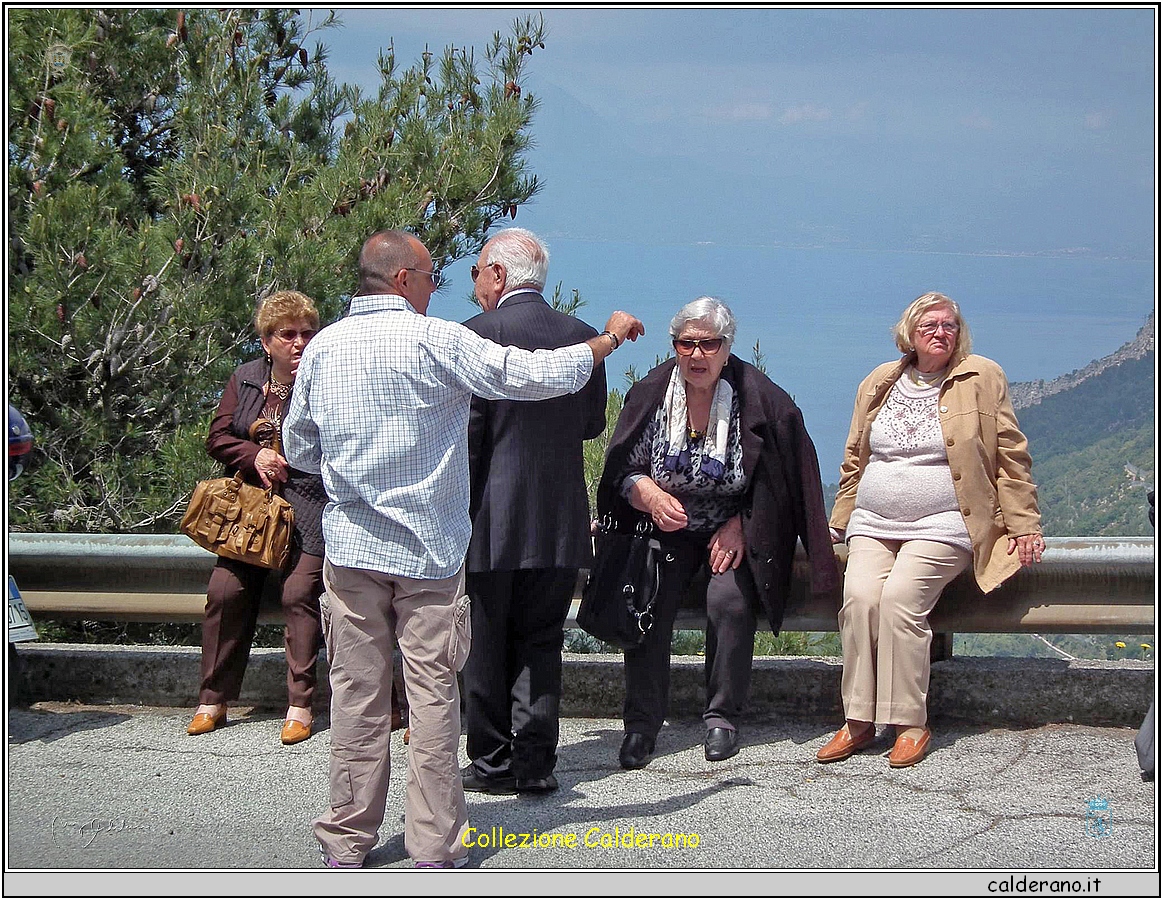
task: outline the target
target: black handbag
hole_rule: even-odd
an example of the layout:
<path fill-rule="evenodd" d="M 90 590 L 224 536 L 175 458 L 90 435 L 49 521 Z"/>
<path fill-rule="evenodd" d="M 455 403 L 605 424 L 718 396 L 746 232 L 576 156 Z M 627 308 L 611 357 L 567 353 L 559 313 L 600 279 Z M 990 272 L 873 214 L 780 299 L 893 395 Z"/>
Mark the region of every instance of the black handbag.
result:
<path fill-rule="evenodd" d="M 642 644 L 654 623 L 653 609 L 658 596 L 663 552 L 657 539 L 653 537 L 653 525 L 646 519 L 638 520 L 631 531 L 619 530 L 616 522 L 607 517 L 600 523 L 596 543 L 595 561 L 586 581 L 576 619 L 578 626 L 596 638 L 625 650 L 634 649 Z"/>

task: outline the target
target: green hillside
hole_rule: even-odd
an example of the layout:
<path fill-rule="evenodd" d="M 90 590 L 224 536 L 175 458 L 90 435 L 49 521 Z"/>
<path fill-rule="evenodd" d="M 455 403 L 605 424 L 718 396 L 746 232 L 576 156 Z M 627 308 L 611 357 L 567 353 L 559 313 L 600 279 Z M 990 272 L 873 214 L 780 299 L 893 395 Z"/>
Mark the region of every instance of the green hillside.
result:
<path fill-rule="evenodd" d="M 1018 411 L 1022 429 L 1039 455 L 1047 458 L 1057 454 L 1079 450 L 1123 430 L 1154 422 L 1154 358 L 1146 356 L 1110 367 L 1073 388 L 1046 398 L 1040 403 Z"/>
<path fill-rule="evenodd" d="M 1150 355 L 1113 366 L 1073 388 L 1063 391 L 1019 412 L 1020 424 L 1029 441 L 1046 534 L 1063 536 L 1131 536 L 1151 533 L 1146 513 L 1146 496 L 1155 469 L 1154 358 Z"/>

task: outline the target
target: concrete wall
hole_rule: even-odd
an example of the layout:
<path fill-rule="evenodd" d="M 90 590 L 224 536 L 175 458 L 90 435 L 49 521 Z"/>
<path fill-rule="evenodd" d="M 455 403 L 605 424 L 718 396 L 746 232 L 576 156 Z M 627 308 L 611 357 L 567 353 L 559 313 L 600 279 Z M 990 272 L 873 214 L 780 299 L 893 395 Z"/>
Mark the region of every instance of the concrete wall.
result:
<path fill-rule="evenodd" d="M 997 725 L 1033 726 L 1050 723 L 1138 727 L 1156 691 L 1153 663 L 959 657 L 933 664 L 929 702 L 930 716 Z M 14 658 L 10 652 L 10 701 L 23 705 L 42 700 L 193 708 L 197 702 L 200 649 L 195 647 L 134 647 L 29 643 L 19 645 Z M 838 659 L 784 657 L 754 659 L 749 711 L 756 716 L 842 719 L 840 700 L 841 665 Z M 621 655 L 565 654 L 562 715 L 569 717 L 620 717 L 624 687 Z M 284 653 L 279 649 L 254 649 L 239 704 L 274 709 L 286 706 Z M 706 701 L 702 657 L 675 657 L 672 663 L 671 718 L 698 718 Z M 316 709 L 325 709 L 329 699 L 326 659 L 320 659 Z"/>

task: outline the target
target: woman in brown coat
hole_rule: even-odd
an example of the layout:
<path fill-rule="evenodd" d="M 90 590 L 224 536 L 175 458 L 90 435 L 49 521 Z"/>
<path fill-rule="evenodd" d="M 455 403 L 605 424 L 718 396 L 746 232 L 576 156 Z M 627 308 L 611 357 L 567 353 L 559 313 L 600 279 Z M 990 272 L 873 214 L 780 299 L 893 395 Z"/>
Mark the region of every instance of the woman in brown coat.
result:
<path fill-rule="evenodd" d="M 946 584 L 970 565 L 980 589 L 990 592 L 1022 566 L 1040 561 L 1044 545 L 1030 457 L 1011 404 L 1005 374 L 995 362 L 969 353 L 971 340 L 957 303 L 941 293 L 927 293 L 916 299 L 903 313 L 893 332 L 903 358 L 877 367 L 859 386 L 831 522 L 834 541 L 847 540 L 849 551 L 839 620 L 844 659 L 842 694 L 847 722 L 817 754 L 819 762 L 839 762 L 874 742 L 876 721 L 895 726 L 896 740 L 888 761 L 894 768 L 914 765 L 926 755 L 932 735 L 926 726 L 931 632 L 927 619 Z"/>
<path fill-rule="evenodd" d="M 310 737 L 316 661 L 322 638 L 318 600 L 322 592 L 323 539 L 321 517 L 327 499 L 321 477 L 292 469 L 281 453 L 281 421 L 289 403 L 302 350 L 318 330 L 321 322 L 313 301 L 296 291 L 280 291 L 265 297 L 256 310 L 255 323 L 266 356 L 238 367 L 224 390 L 206 442 L 209 455 L 225 466 L 228 476 L 240 471 L 246 481 L 256 485 L 278 487 L 294 511 L 294 530 L 287 570 L 282 575 L 280 596 L 284 612 L 289 704 L 281 734 L 283 744 L 293 744 Z M 203 632 L 199 705 L 186 733 L 193 735 L 207 733 L 226 723 L 227 703 L 238 698 L 254 634 L 261 597 L 269 570 L 220 557 L 210 577 Z"/>

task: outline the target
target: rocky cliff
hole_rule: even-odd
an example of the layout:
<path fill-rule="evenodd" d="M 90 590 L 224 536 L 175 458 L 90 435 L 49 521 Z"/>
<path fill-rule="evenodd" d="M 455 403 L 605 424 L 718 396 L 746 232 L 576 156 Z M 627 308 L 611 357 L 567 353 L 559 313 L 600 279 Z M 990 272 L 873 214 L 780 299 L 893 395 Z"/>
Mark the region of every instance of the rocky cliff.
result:
<path fill-rule="evenodd" d="M 1041 403 L 1045 398 L 1072 388 L 1114 366 L 1127 361 L 1139 359 L 1154 352 L 1155 344 L 1155 314 L 1153 310 L 1133 340 L 1125 344 L 1115 352 L 1101 359 L 1093 361 L 1084 367 L 1049 381 L 1042 380 L 1011 383 L 1010 388 L 1013 407 L 1018 410 Z"/>

